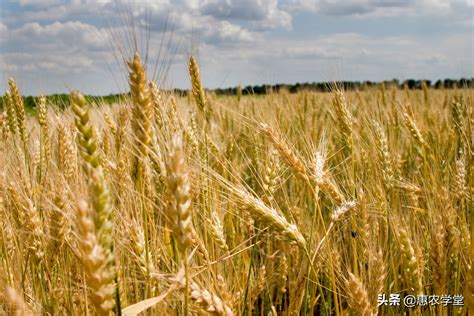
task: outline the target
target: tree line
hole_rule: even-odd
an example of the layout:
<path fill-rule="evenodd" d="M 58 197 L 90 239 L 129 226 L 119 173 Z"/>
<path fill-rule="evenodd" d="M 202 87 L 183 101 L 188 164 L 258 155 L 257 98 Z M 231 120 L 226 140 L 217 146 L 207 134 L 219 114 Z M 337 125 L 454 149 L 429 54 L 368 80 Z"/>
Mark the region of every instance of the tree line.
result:
<path fill-rule="evenodd" d="M 449 79 L 437 80 L 435 83 L 430 80 L 421 80 L 409 79 L 402 82 L 396 79 L 379 82 L 367 81 L 349 81 L 327 82 L 322 82 L 287 84 L 263 85 L 240 87 L 232 87 L 221 89 L 221 88 L 213 90 L 217 95 L 235 95 L 240 94 L 244 95 L 253 94 L 266 94 L 283 90 L 287 91 L 290 93 L 296 93 L 300 91 L 308 91 L 329 92 L 333 90 L 335 86 L 341 87 L 345 90 L 363 90 L 372 87 L 376 87 L 382 84 L 387 88 L 391 87 L 406 88 L 413 90 L 422 89 L 423 82 L 429 88 L 440 89 L 444 88 L 448 89 L 465 88 L 474 88 L 474 78 L 466 79 L 467 78 L 462 78 L 458 80 Z"/>
<path fill-rule="evenodd" d="M 227 96 L 238 95 L 261 95 L 283 91 L 287 91 L 290 93 L 296 93 L 302 91 L 331 92 L 336 86 L 348 90 L 363 90 L 383 85 L 387 88 L 395 87 L 396 88 L 406 88 L 412 90 L 422 89 L 423 83 L 429 88 L 439 89 L 474 88 L 474 78 L 462 78 L 458 80 L 449 79 L 439 80 L 433 82 L 430 80 L 421 80 L 409 79 L 402 82 L 396 79 L 379 82 L 367 81 L 348 81 L 303 83 L 287 84 L 259 85 L 240 87 L 242 86 L 224 88 L 220 88 L 209 90 L 216 95 L 223 95 Z M 117 103 L 129 94 L 112 94 L 105 96 L 87 96 L 88 101 L 92 103 L 109 104 Z M 54 94 L 46 97 L 48 103 L 53 104 L 61 110 L 67 107 L 69 103 L 69 94 Z M 26 96 L 24 99 L 25 106 L 30 112 L 35 110 L 38 97 L 32 96 Z M 182 89 L 173 89 L 172 91 L 182 96 L 186 96 L 191 91 Z M 0 109 L 4 110 L 5 96 L 0 96 Z"/>

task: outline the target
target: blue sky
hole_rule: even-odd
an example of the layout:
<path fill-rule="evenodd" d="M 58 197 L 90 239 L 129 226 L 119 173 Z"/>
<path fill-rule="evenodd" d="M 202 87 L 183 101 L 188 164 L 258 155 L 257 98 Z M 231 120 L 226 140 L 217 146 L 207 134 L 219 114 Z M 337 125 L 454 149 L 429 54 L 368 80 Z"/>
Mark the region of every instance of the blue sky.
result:
<path fill-rule="evenodd" d="M 200 0 L 144 0 L 140 1 L 84 0 L 0 0 L 0 84 L 5 90 L 8 77 L 14 76 L 26 94 L 66 92 L 74 87 L 91 94 L 107 94 L 126 89 L 126 70 L 121 60 L 117 61 L 116 56 L 120 56 L 117 44 L 110 46 L 110 34 L 118 35 L 118 43 L 129 55 L 131 48 L 127 39 L 132 30 L 127 25 L 133 19 L 143 55 L 148 31 L 150 31 L 148 68 L 152 74 L 158 56 L 159 74 L 167 73 L 163 86 L 185 88 L 190 86 L 186 68 L 186 60 L 190 53 L 198 54 L 205 86 L 211 88 L 234 86 L 240 84 L 286 83 L 340 80 L 374 80 L 419 78 L 432 79 L 474 77 L 473 51 L 474 47 L 474 0 Z M 169 21 L 165 36 L 167 45 L 162 45 L 165 20 Z"/>

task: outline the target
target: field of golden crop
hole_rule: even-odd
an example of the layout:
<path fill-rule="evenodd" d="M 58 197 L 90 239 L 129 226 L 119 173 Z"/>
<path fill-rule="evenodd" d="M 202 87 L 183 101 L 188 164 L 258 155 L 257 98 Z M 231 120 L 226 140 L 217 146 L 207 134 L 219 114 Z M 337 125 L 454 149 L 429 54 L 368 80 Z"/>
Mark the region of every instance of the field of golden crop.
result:
<path fill-rule="evenodd" d="M 466 315 L 474 310 L 473 248 L 472 239 L 473 195 L 473 90 L 407 90 L 381 86 L 346 92 L 334 86 L 332 93 L 301 92 L 293 95 L 282 91 L 264 96 L 219 97 L 204 91 L 194 56 L 189 62 L 192 95 L 182 98 L 161 91 L 149 80 L 137 54 L 128 64 L 130 96 L 115 105 L 91 104 L 77 91 L 70 92 L 70 106 L 61 114 L 42 97 L 37 104 L 38 115 L 26 116 L 21 93 L 11 79 L 5 110 L 0 119 L 0 314 L 89 315 L 101 314 L 144 315 L 325 315 Z M 447 296 L 453 299 L 445 308 L 442 303 L 410 308 L 403 306 L 403 299 L 410 295 Z M 383 295 L 399 294 L 401 306 L 378 306 Z M 456 306 L 462 294 L 464 306 Z"/>

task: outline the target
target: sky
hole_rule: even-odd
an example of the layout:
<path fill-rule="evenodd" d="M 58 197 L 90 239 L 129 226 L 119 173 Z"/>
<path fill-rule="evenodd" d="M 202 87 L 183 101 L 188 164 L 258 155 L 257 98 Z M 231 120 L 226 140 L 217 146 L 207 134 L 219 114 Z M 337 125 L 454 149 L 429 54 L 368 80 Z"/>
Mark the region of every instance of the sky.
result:
<path fill-rule="evenodd" d="M 76 89 L 88 94 L 105 95 L 126 90 L 127 69 L 124 60 L 130 57 L 136 47 L 146 62 L 149 75 L 165 88 L 190 88 L 187 70 L 187 61 L 190 54 L 195 54 L 200 62 L 203 84 L 208 88 L 284 83 L 333 81 L 338 80 L 369 80 L 374 81 L 409 78 L 434 80 L 448 78 L 474 78 L 474 0 L 200 0 L 122 0 L 0 0 L 0 88 L 6 89 L 9 76 L 15 78 L 24 94 L 31 95 L 61 93 Z"/>

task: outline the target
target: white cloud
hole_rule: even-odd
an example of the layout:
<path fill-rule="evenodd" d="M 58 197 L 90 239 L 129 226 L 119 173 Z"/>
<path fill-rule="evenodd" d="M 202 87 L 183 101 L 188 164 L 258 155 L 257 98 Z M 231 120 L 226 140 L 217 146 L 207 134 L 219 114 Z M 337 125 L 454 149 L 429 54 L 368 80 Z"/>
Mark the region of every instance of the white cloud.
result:
<path fill-rule="evenodd" d="M 205 15 L 209 15 L 219 19 L 242 20 L 250 21 L 255 23 L 260 23 L 261 26 L 268 28 L 284 27 L 288 29 L 291 25 L 292 18 L 290 14 L 280 8 L 277 0 L 227 0 L 223 1 L 219 0 L 206 0 L 201 2 L 200 11 Z"/>
<path fill-rule="evenodd" d="M 84 55 L 79 52 L 71 53 L 67 54 L 61 54 L 53 53 L 48 55 L 29 53 L 14 54 L 10 53 L 3 55 L 4 64 L 0 64 L 0 69 L 7 72 L 13 69 L 7 65 L 16 65 L 15 70 L 22 72 L 33 72 L 34 75 L 38 75 L 38 78 L 43 78 L 40 74 L 57 75 L 65 75 L 69 73 L 83 73 L 91 69 L 94 65 L 94 59 L 89 56 Z"/>
<path fill-rule="evenodd" d="M 280 8 L 277 0 L 206 0 L 202 1 L 186 0 L 142 0 L 138 1 L 128 0 L 113 1 L 109 0 L 72 0 L 55 6 L 45 6 L 36 10 L 28 10 L 19 14 L 7 15 L 6 20 L 10 22 L 23 22 L 50 23 L 55 21 L 64 22 L 74 20 L 79 21 L 92 18 L 97 20 L 127 22 L 119 20 L 126 18 L 129 11 L 137 22 L 145 21 L 151 17 L 152 28 L 156 31 L 160 31 L 166 19 L 171 16 L 170 21 L 174 26 L 176 32 L 192 30 L 204 32 L 196 36 L 208 40 L 249 40 L 252 33 L 279 28 L 291 29 L 292 19 L 290 14 Z"/>
<path fill-rule="evenodd" d="M 173 23 L 179 27 L 178 32 L 182 34 L 192 34 L 193 37 L 197 37 L 198 39 L 207 43 L 219 44 L 225 42 L 233 43 L 247 42 L 252 41 L 260 35 L 256 33 L 248 30 L 238 25 L 225 20 L 217 20 L 213 17 L 207 16 L 202 16 L 185 13 L 179 14 L 175 13 L 170 17 L 174 21 Z"/>
<path fill-rule="evenodd" d="M 8 31 L 8 29 L 7 25 L 0 22 L 0 39 L 7 35 Z"/>
<path fill-rule="evenodd" d="M 48 6 L 55 5 L 59 4 L 63 2 L 62 0 L 18 0 L 18 3 L 22 6 L 29 5 L 38 6 L 36 7 L 43 6 Z"/>
<path fill-rule="evenodd" d="M 445 16 L 451 14 L 455 11 L 457 13 L 462 12 L 457 9 L 467 6 L 473 6 L 474 0 L 288 0 L 285 5 L 285 9 L 295 12 L 310 11 L 325 15 L 342 16 L 357 16 L 364 17 L 371 16 L 375 17 L 392 16 L 419 15 L 440 15 Z"/>
<path fill-rule="evenodd" d="M 0 72 L 10 75 L 18 75 L 23 76 L 27 74 L 41 81 L 44 77 L 57 78 L 66 76 L 71 74 L 90 73 L 100 68 L 104 71 L 103 67 L 110 58 L 110 52 L 108 52 L 108 41 L 106 31 L 92 25 L 78 21 L 70 21 L 66 22 L 56 22 L 44 25 L 34 22 L 27 23 L 15 29 L 10 29 L 3 41 L 2 46 L 8 50 L 0 54 Z"/>
<path fill-rule="evenodd" d="M 23 41 L 23 45 L 44 45 L 49 43 L 53 43 L 60 47 L 63 46 L 80 48 L 82 46 L 94 49 L 106 47 L 108 45 L 107 32 L 103 29 L 99 29 L 92 25 L 78 21 L 70 21 L 66 22 L 56 22 L 44 25 L 34 22 L 25 24 L 18 29 L 11 31 L 11 38 L 13 42 Z"/>
<path fill-rule="evenodd" d="M 386 14 L 389 12 L 406 10 L 407 8 L 411 8 L 413 1 L 399 0 L 388 1 L 370 0 L 293 0 L 288 3 L 288 9 L 299 11 L 308 10 L 322 14 L 339 16 L 364 15 L 379 14 L 383 12 Z"/>

